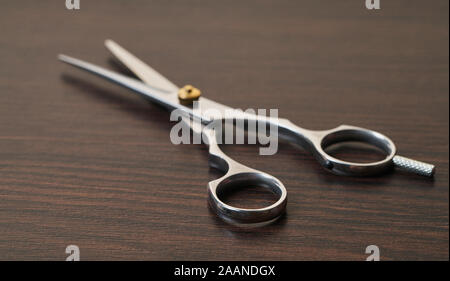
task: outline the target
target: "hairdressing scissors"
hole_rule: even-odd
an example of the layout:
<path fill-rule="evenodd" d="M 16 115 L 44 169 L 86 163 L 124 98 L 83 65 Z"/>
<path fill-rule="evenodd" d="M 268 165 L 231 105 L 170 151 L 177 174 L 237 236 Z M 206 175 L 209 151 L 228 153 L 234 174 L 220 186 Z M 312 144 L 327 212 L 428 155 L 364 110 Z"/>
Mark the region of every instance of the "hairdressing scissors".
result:
<path fill-rule="evenodd" d="M 179 109 L 188 117 L 197 121 L 188 123 L 194 132 L 203 135 L 209 148 L 209 164 L 225 173 L 222 177 L 207 183 L 208 199 L 211 207 L 219 216 L 228 221 L 239 223 L 258 223 L 276 220 L 285 210 L 287 199 L 287 192 L 282 182 L 273 176 L 246 166 L 230 158 L 221 151 L 218 144 L 216 131 L 207 126 L 199 129 L 194 123 L 208 124 L 218 120 L 215 116 L 197 112 L 183 101 L 180 93 L 192 92 L 192 86 L 179 88 L 167 79 L 113 41 L 106 39 L 105 44 L 110 51 L 142 81 L 119 74 L 81 60 L 64 55 L 58 55 L 59 60 L 102 77 L 134 91 L 171 110 Z M 242 118 L 262 121 L 277 127 L 281 138 L 289 142 L 300 145 L 311 153 L 326 170 L 339 175 L 362 176 L 378 174 L 396 166 L 410 172 L 429 177 L 433 176 L 435 169 L 433 165 L 396 155 L 396 146 L 389 138 L 378 132 L 354 126 L 342 125 L 334 129 L 317 131 L 302 128 L 285 119 L 262 118 L 255 114 L 245 114 Z M 254 185 L 263 187 L 278 195 L 278 201 L 264 208 L 250 209 L 233 207 L 223 202 L 220 198 L 224 191 L 244 185 Z M 357 141 L 372 144 L 385 152 L 386 156 L 383 160 L 370 163 L 363 163 L 351 162 L 338 159 L 325 152 L 325 147 L 344 141 Z M 222 112 L 233 108 L 218 103 L 201 96 L 196 100 L 203 109 L 212 109 Z"/>

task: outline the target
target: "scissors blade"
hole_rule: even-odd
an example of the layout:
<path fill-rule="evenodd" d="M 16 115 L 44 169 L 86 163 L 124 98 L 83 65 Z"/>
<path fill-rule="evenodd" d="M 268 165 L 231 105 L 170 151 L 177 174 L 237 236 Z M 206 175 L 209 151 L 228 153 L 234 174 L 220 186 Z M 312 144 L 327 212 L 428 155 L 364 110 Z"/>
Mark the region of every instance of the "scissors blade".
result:
<path fill-rule="evenodd" d="M 166 78 L 148 65 L 143 62 L 111 39 L 107 39 L 105 42 L 105 46 L 126 66 L 138 77 L 148 85 L 157 89 L 170 92 L 176 92 L 180 89 Z M 232 110 L 232 108 L 208 99 L 204 97 L 200 97 L 198 101 L 198 106 L 204 110 L 213 109 L 218 111 L 209 113 L 213 115 L 203 116 L 204 121 L 214 119 L 214 114 L 221 113 L 217 116 L 224 116 L 226 110 Z"/>
<path fill-rule="evenodd" d="M 193 115 L 192 110 L 189 108 L 179 103 L 178 99 L 178 95 L 176 91 L 174 92 L 168 93 L 159 89 L 155 88 L 140 81 L 108 70 L 92 64 L 69 56 L 60 54 L 58 58 L 62 61 L 68 64 L 87 71 L 109 80 L 134 91 L 166 107 L 170 110 L 176 109 L 180 109 L 189 115 Z"/>
<path fill-rule="evenodd" d="M 166 78 L 162 75 L 129 52 L 112 40 L 109 39 L 105 41 L 105 45 L 113 54 L 113 55 L 127 67 L 138 77 L 147 84 L 153 87 L 164 91 L 171 92 L 177 91 L 180 89 Z"/>

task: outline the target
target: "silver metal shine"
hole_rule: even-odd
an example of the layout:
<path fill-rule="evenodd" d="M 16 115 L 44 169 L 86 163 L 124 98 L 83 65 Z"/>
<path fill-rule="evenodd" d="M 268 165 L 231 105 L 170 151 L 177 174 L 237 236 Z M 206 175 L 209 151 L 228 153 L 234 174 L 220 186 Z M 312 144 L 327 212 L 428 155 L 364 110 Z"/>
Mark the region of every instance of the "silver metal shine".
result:
<path fill-rule="evenodd" d="M 158 72 L 142 61 L 113 41 L 109 39 L 105 41 L 105 46 L 127 67 L 138 77 L 145 83 L 154 87 L 160 89 L 164 91 L 171 92 L 178 91 L 179 87 L 174 84 Z"/>
<path fill-rule="evenodd" d="M 431 177 L 434 175 L 435 171 L 435 166 L 430 164 L 400 156 L 396 155 L 393 159 L 393 163 L 399 168 L 409 172 L 424 176 Z"/>
<path fill-rule="evenodd" d="M 218 144 L 218 134 L 212 129 L 208 127 L 203 128 L 197 124 L 197 126 L 191 125 L 189 120 L 184 120 L 184 124 L 189 124 L 195 134 L 202 134 L 206 139 L 206 143 L 209 148 L 209 165 L 223 172 L 223 176 L 215 180 L 209 182 L 207 186 L 209 204 L 219 217 L 230 223 L 239 225 L 246 224 L 258 224 L 273 221 L 277 219 L 284 213 L 287 202 L 287 192 L 282 182 L 273 176 L 268 174 L 248 167 L 228 157 L 220 148 Z M 253 209 L 233 207 L 227 204 L 221 200 L 221 195 L 232 189 L 248 185 L 262 187 L 279 196 L 278 200 L 269 206 L 262 208 Z"/>
<path fill-rule="evenodd" d="M 205 135 L 209 145 L 210 165 L 223 171 L 225 175 L 218 179 L 209 182 L 207 186 L 209 202 L 213 210 L 226 221 L 246 224 L 273 221 L 282 215 L 285 210 L 287 199 L 287 192 L 283 184 L 276 178 L 266 173 L 252 169 L 233 160 L 224 154 L 220 149 L 217 143 L 217 133 L 207 127 L 202 130 L 192 124 L 196 122 L 207 124 L 224 116 L 224 111 L 231 108 L 200 96 L 198 101 L 203 112 L 209 109 L 216 109 L 223 115 L 217 116 L 209 116 L 203 115 L 180 103 L 177 93 L 179 89 L 167 79 L 111 40 L 107 40 L 105 44 L 114 54 L 121 61 L 146 83 L 139 81 L 80 60 L 63 55 L 57 56 L 60 60 L 109 80 L 134 91 L 164 106 L 169 110 L 180 109 L 186 113 L 186 117 L 193 117 L 194 122 L 187 121 L 194 132 Z M 301 146 L 312 153 L 317 160 L 326 170 L 339 175 L 362 176 L 378 174 L 396 166 L 412 173 L 432 177 L 436 168 L 432 165 L 396 155 L 396 148 L 394 144 L 389 138 L 378 132 L 354 126 L 342 125 L 334 129 L 318 131 L 304 129 L 285 119 L 278 119 L 262 118 L 256 115 L 244 114 L 238 118 L 257 120 L 278 126 L 280 137 L 287 141 Z M 278 201 L 268 207 L 257 209 L 249 209 L 233 207 L 223 202 L 219 197 L 222 193 L 237 186 L 247 185 L 249 184 L 264 187 L 278 195 Z M 341 160 L 333 157 L 325 152 L 327 146 L 344 141 L 357 141 L 369 143 L 383 150 L 386 154 L 385 160 L 369 163 L 360 163 Z"/>

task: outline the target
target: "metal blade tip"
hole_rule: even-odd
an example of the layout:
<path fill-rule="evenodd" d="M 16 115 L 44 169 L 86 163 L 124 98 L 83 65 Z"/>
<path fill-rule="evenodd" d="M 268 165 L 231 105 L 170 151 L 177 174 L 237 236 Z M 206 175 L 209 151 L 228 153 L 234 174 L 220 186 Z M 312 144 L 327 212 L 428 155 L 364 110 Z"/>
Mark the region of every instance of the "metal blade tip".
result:
<path fill-rule="evenodd" d="M 106 39 L 104 43 L 105 46 L 109 49 L 119 46 L 116 42 L 110 39 Z"/>

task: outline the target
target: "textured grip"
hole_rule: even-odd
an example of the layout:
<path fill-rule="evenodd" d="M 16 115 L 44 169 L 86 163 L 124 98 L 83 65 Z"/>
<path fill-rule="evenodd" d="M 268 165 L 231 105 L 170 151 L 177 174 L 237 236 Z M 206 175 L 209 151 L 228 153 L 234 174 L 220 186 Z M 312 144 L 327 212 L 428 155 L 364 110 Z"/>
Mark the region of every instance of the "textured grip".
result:
<path fill-rule="evenodd" d="M 433 165 L 418 161 L 404 157 L 400 156 L 395 156 L 393 159 L 393 164 L 394 162 L 395 166 L 412 173 L 418 174 L 424 176 L 432 177 L 434 174 L 435 170 L 435 166 Z"/>

